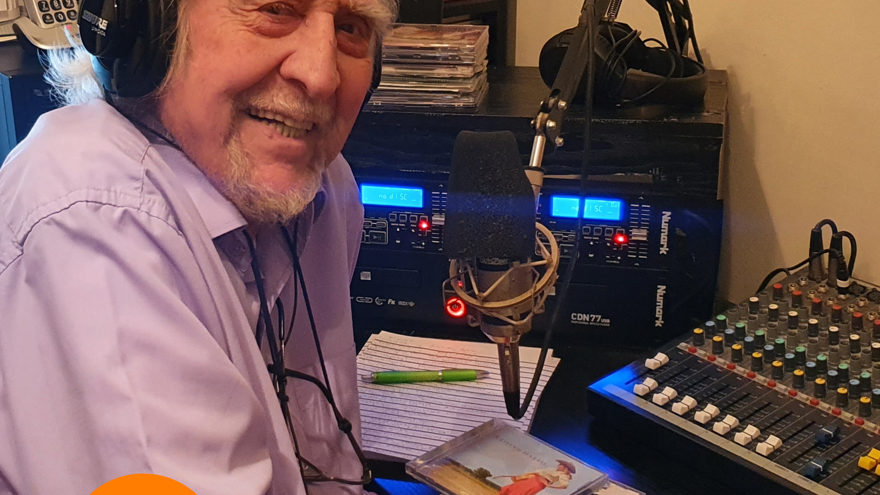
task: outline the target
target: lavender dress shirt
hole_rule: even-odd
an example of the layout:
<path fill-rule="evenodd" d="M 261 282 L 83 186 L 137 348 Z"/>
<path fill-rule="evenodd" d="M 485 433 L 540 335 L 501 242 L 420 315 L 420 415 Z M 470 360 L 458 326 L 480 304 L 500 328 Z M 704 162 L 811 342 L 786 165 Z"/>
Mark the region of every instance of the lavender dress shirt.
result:
<path fill-rule="evenodd" d="M 304 494 L 292 445 L 265 365 L 266 357 L 254 339 L 259 303 L 242 230 L 247 222 L 184 155 L 172 147 L 151 142 L 106 102 L 98 101 L 62 108 L 42 116 L 28 137 L 10 154 L 0 174 L 0 494 L 33 495 L 88 494 L 105 482 L 130 473 L 156 473 L 178 480 L 200 495 Z M 341 412 L 359 429 L 355 358 L 348 287 L 358 252 L 363 215 L 356 184 L 341 155 L 329 165 L 318 197 L 299 218 L 298 248 L 333 391 Z M 293 380 L 288 387 L 294 424 L 302 454 L 328 474 L 360 478 L 360 465 L 315 385 Z M 270 305 L 281 298 L 290 324 L 294 293 L 290 256 L 277 229 L 265 229 L 255 238 Z M 322 377 L 300 290 L 299 309 L 285 356 L 288 367 Z M 310 493 L 360 493 L 360 489 L 329 484 L 310 486 Z"/>

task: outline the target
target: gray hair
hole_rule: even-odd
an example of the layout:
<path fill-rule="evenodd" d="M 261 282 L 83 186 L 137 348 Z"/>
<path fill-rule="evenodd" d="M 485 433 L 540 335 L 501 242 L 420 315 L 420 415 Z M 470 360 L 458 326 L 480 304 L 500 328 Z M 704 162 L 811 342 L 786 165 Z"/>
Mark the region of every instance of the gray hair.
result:
<path fill-rule="evenodd" d="M 45 51 L 44 62 L 46 66 L 45 80 L 51 86 L 53 98 L 63 106 L 80 104 L 104 96 L 102 85 L 92 66 L 92 55 L 80 45 L 72 48 Z M 145 98 L 154 98 L 160 95 L 181 69 L 187 55 L 189 32 L 185 12 L 189 1 L 179 0 L 178 7 L 178 21 L 174 32 L 165 34 L 170 36 L 176 33 L 176 37 L 168 71 L 159 88 Z M 376 16 L 375 34 L 373 44 L 381 43 L 391 23 L 396 19 L 398 11 L 398 0 L 378 0 L 380 8 Z"/>

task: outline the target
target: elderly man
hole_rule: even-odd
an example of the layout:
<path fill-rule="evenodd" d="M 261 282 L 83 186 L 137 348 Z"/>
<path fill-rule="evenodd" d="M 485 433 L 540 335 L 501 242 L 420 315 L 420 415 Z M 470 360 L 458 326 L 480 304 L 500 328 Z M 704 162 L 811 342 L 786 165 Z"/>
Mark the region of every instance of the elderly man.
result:
<path fill-rule="evenodd" d="M 54 53 L 50 77 L 70 105 L 44 115 L 0 169 L 0 472 L 0 494 L 88 494 L 109 480 L 133 473 L 155 473 L 178 480 L 200 495 L 359 493 L 369 477 L 359 449 L 359 414 L 348 286 L 358 253 L 363 212 L 353 177 L 340 152 L 372 83 L 375 48 L 396 10 L 393 0 L 181 0 L 162 6 L 179 13 L 173 26 L 147 42 L 167 43 L 169 64 L 158 63 L 157 88 L 142 98 L 125 98 L 112 64 L 79 50 L 70 54 Z"/>

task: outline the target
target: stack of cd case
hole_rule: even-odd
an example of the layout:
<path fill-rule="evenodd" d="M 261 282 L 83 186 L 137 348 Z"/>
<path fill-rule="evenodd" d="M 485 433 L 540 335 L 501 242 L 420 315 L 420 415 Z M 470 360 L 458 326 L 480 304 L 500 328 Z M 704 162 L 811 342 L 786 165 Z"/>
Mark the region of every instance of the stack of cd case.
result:
<path fill-rule="evenodd" d="M 446 495 L 512 495 L 533 494 L 549 487 L 555 495 L 574 495 L 600 492 L 607 487 L 609 480 L 605 474 L 501 420 L 497 419 L 487 422 L 406 464 L 406 473 Z"/>
<path fill-rule="evenodd" d="M 395 24 L 383 42 L 382 53 L 382 81 L 370 100 L 370 107 L 433 112 L 438 111 L 474 111 L 480 106 L 488 89 L 486 70 L 488 42 L 488 26 L 468 25 L 445 25 Z"/>

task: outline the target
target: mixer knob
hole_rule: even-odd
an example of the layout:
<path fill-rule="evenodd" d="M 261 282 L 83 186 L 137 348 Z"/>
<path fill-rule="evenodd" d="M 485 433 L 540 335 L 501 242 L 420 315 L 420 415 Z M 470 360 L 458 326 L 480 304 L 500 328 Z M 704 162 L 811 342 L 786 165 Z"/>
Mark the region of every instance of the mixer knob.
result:
<path fill-rule="evenodd" d="M 768 307 L 768 319 L 770 322 L 774 322 L 778 321 L 779 317 L 779 306 L 776 304 L 770 304 Z"/>
<path fill-rule="evenodd" d="M 798 366 L 804 366 L 806 362 L 806 348 L 801 346 L 797 346 L 795 350 L 795 354 L 796 362 Z"/>
<path fill-rule="evenodd" d="M 863 314 L 859 312 L 855 312 L 852 316 L 851 323 L 851 329 L 855 332 L 861 332 L 864 328 Z"/>
<path fill-rule="evenodd" d="M 731 348 L 731 361 L 735 363 L 741 363 L 743 360 L 743 346 L 740 344 L 734 344 Z"/>
<path fill-rule="evenodd" d="M 783 363 L 777 360 L 772 362 L 772 366 L 771 375 L 773 379 L 779 380 L 783 380 L 784 374 Z"/>
<path fill-rule="evenodd" d="M 832 307 L 831 319 L 832 323 L 838 324 L 842 322 L 842 307 L 838 304 L 834 304 Z"/>
<path fill-rule="evenodd" d="M 810 314 L 813 316 L 823 316 L 823 306 L 822 301 L 819 297 L 814 297 L 811 301 L 811 307 Z"/>
<path fill-rule="evenodd" d="M 796 389 L 803 389 L 805 386 L 805 372 L 800 369 L 796 369 L 793 373 L 793 377 L 792 386 Z"/>
<path fill-rule="evenodd" d="M 780 357 L 780 358 L 784 356 L 786 352 L 786 344 L 785 339 L 781 338 L 777 338 L 774 342 L 775 353 L 776 357 Z"/>
<path fill-rule="evenodd" d="M 872 389 L 872 376 L 870 372 L 866 371 L 861 373 L 859 379 L 861 383 L 862 387 L 862 393 L 870 393 Z"/>
<path fill-rule="evenodd" d="M 848 390 L 846 387 L 840 387 L 837 389 L 836 402 L 837 406 L 844 409 L 848 407 L 849 403 L 849 399 Z"/>
<path fill-rule="evenodd" d="M 872 407 L 875 408 L 880 409 L 880 388 L 877 388 L 872 390 L 871 398 L 872 402 Z"/>
<path fill-rule="evenodd" d="M 692 342 L 694 346 L 698 347 L 702 347 L 705 342 L 705 331 L 701 328 L 695 328 L 693 331 Z"/>
<path fill-rule="evenodd" d="M 871 345 L 871 352 L 872 362 L 880 362 L 880 342 L 872 342 Z"/>
<path fill-rule="evenodd" d="M 743 340 L 743 351 L 747 354 L 751 354 L 755 349 L 755 341 L 754 337 L 750 336 L 746 336 Z"/>
<path fill-rule="evenodd" d="M 751 367 L 750 368 L 752 371 L 759 372 L 763 370 L 763 356 L 761 352 L 755 351 L 757 352 L 752 353 Z"/>
<path fill-rule="evenodd" d="M 749 298 L 748 303 L 749 314 L 757 315 L 760 309 L 760 300 L 757 296 L 753 296 Z"/>
<path fill-rule="evenodd" d="M 796 367 L 795 355 L 792 353 L 786 353 L 784 356 L 784 367 L 785 371 L 789 372 L 793 372 Z"/>
<path fill-rule="evenodd" d="M 734 329 L 727 328 L 724 332 L 724 336 L 723 338 L 725 347 L 730 347 L 736 342 L 735 333 Z"/>
<path fill-rule="evenodd" d="M 754 336 L 755 344 L 757 348 L 762 348 L 766 343 L 766 332 L 763 330 L 756 331 Z"/>
<path fill-rule="evenodd" d="M 717 327 L 714 321 L 707 321 L 704 325 L 705 333 L 707 337 L 708 338 L 712 338 L 717 332 Z"/>
<path fill-rule="evenodd" d="M 859 400 L 859 409 L 858 414 L 862 417 L 869 417 L 872 413 L 871 399 L 867 397 L 861 397 Z"/>
<path fill-rule="evenodd" d="M 788 311 L 788 330 L 797 330 L 799 323 L 799 316 L 797 311 Z"/>
<path fill-rule="evenodd" d="M 846 383 L 850 379 L 849 370 L 849 365 L 845 363 L 839 364 L 837 369 L 839 378 L 841 382 Z"/>
<path fill-rule="evenodd" d="M 819 337 L 819 321 L 813 317 L 808 320 L 808 337 Z"/>
<path fill-rule="evenodd" d="M 849 396 L 850 399 L 857 399 L 860 397 L 862 389 L 860 379 L 853 379 L 849 380 L 848 384 Z"/>
<path fill-rule="evenodd" d="M 838 371 L 834 370 L 830 370 L 826 373 L 828 386 L 832 389 L 837 388 L 840 382 Z"/>
<path fill-rule="evenodd" d="M 719 355 L 723 354 L 723 349 L 724 339 L 719 335 L 715 335 L 712 339 L 712 354 Z"/>
<path fill-rule="evenodd" d="M 829 333 L 829 345 L 833 346 L 837 346 L 840 342 L 840 336 L 839 327 L 835 326 L 830 326 L 828 331 Z"/>
<path fill-rule="evenodd" d="M 850 348 L 850 354 L 859 354 L 861 351 L 861 347 L 860 336 L 854 333 L 849 336 Z"/>
<path fill-rule="evenodd" d="M 728 327 L 727 317 L 724 315 L 717 315 L 715 319 L 716 329 L 718 331 L 722 331 Z"/>
<path fill-rule="evenodd" d="M 799 308 L 803 306 L 803 293 L 799 290 L 795 290 L 792 292 L 791 303 L 791 308 Z"/>
<path fill-rule="evenodd" d="M 873 339 L 880 339 L 880 319 L 878 319 L 873 321 L 872 328 L 872 335 Z"/>
<path fill-rule="evenodd" d="M 827 373 L 828 369 L 827 364 L 827 356 L 821 353 L 816 359 L 817 369 L 818 373 L 823 374 Z"/>
<path fill-rule="evenodd" d="M 746 335 L 746 324 L 742 322 L 737 322 L 734 327 L 734 332 L 736 341 L 743 341 Z"/>
<path fill-rule="evenodd" d="M 772 292 L 772 297 L 774 301 L 781 301 L 783 298 L 783 287 L 781 283 L 777 283 L 773 285 Z"/>
<path fill-rule="evenodd" d="M 820 399 L 826 397 L 826 379 L 819 377 L 814 382 L 814 396 Z"/>
<path fill-rule="evenodd" d="M 814 381 L 818 376 L 816 363 L 812 361 L 808 361 L 805 365 L 805 376 L 808 381 Z"/>

